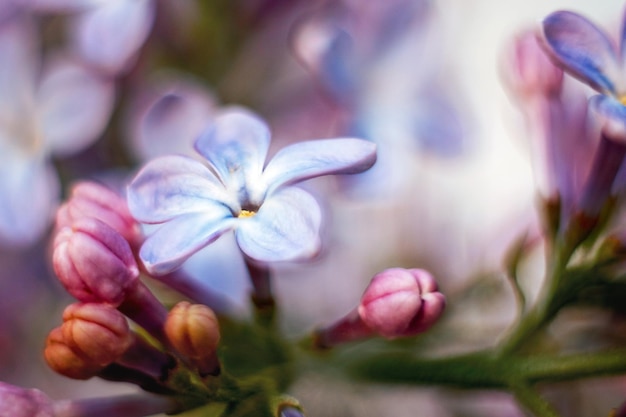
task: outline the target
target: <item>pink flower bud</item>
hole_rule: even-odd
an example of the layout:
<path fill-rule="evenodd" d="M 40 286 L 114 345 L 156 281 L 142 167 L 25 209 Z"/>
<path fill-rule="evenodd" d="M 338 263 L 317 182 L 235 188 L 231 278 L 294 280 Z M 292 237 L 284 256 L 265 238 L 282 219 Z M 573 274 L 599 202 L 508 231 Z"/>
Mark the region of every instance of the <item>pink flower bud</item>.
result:
<path fill-rule="evenodd" d="M 91 218 L 82 218 L 75 221 L 71 228 L 65 227 L 58 231 L 54 241 L 53 258 L 53 267 L 59 279 L 70 294 L 80 301 L 87 302 L 104 302 L 116 306 L 121 304 L 129 291 L 133 290 L 138 282 L 139 270 L 128 242 L 116 231 L 99 220 Z"/>
<path fill-rule="evenodd" d="M 504 63 L 503 74 L 505 80 L 512 91 L 522 97 L 527 97 L 535 95 L 559 95 L 563 82 L 563 70 L 554 65 L 542 47 L 536 33 L 532 31 L 526 31 L 515 37 L 507 50 Z"/>
<path fill-rule="evenodd" d="M 103 222 L 123 236 L 133 248 L 139 246 L 143 239 L 140 226 L 130 213 L 125 199 L 106 187 L 94 182 L 85 181 L 77 183 L 72 189 L 69 200 L 57 212 L 57 228 L 71 227 L 74 222 L 85 217 L 94 218 Z"/>
<path fill-rule="evenodd" d="M 181 354 L 188 358 L 198 369 L 202 375 L 214 374 L 219 369 L 219 365 L 216 353 L 220 337 L 219 324 L 216 316 L 210 308 L 201 304 L 194 304 L 184 301 L 174 306 L 168 315 L 165 326 L 166 335 L 172 346 Z"/>
<path fill-rule="evenodd" d="M 43 393 L 36 389 L 26 389 L 0 382 L 0 416 L 23 417 L 54 417 L 52 401 Z"/>
<path fill-rule="evenodd" d="M 414 335 L 425 331 L 435 323 L 442 313 L 445 306 L 445 297 L 437 289 L 437 285 L 430 273 L 420 269 L 412 269 L 392 268 L 379 273 L 374 277 L 365 291 L 358 309 L 358 313 L 362 321 L 371 329 L 384 337 L 391 338 Z"/>

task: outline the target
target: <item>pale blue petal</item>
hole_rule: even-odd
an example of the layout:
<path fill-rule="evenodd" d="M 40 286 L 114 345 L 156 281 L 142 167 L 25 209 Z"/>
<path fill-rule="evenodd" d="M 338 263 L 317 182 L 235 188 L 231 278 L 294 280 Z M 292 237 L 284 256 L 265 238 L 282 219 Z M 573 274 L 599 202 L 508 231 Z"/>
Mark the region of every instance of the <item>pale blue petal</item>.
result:
<path fill-rule="evenodd" d="M 50 12 L 57 12 L 64 13 L 85 11 L 86 10 L 101 5 L 110 0 L 14 0 L 20 2 L 29 9 L 37 11 Z"/>
<path fill-rule="evenodd" d="M 237 242 L 244 253 L 254 259 L 265 262 L 286 261 L 313 257 L 318 253 L 320 246 L 319 230 L 321 223 L 321 210 L 317 202 L 310 194 L 296 187 L 289 187 L 280 190 L 269 197 L 254 216 L 238 220 L 236 232 Z"/>
<path fill-rule="evenodd" d="M 622 16 L 622 22 L 620 42 L 620 58 L 621 68 L 626 68 L 626 9 L 624 9 Z"/>
<path fill-rule="evenodd" d="M 169 154 L 183 154 L 191 156 L 197 155 L 193 148 L 194 142 L 207 125 L 215 118 L 216 106 L 215 100 L 209 91 L 199 84 L 179 75 L 160 81 L 149 94 L 150 98 L 139 103 L 131 116 L 132 122 L 132 130 L 129 134 L 133 141 L 134 149 L 141 158 L 146 160 Z"/>
<path fill-rule="evenodd" d="M 79 15 L 73 30 L 73 40 L 80 55 L 90 63 L 107 72 L 113 74 L 125 71 L 132 62 L 132 60 L 145 41 L 151 29 L 154 19 L 154 12 L 155 2 L 151 0 L 112 0 L 104 3 Z"/>
<path fill-rule="evenodd" d="M 626 107 L 620 102 L 612 97 L 603 95 L 596 95 L 590 99 L 590 106 L 600 117 L 603 134 L 613 140 L 626 144 Z"/>
<path fill-rule="evenodd" d="M 53 218 L 53 212 L 60 199 L 60 187 L 57 175 L 52 166 L 39 155 L 25 155 L 0 144 L 0 244 L 27 246 L 36 241 L 50 225 Z"/>
<path fill-rule="evenodd" d="M 616 94 L 616 83 L 620 76 L 620 66 L 616 54 L 616 50 L 614 45 L 605 33 L 584 17 L 575 13 L 561 10 L 550 15 L 543 21 L 544 36 L 551 53 L 567 71 L 600 92 Z"/>
<path fill-rule="evenodd" d="M 228 210 L 228 202 L 224 187 L 208 168 L 196 160 L 182 156 L 165 156 L 149 162 L 137 175 L 129 185 L 127 194 L 129 208 L 134 217 L 140 222 L 151 223 L 160 223 L 171 219 L 182 214 L 196 212 L 208 212 L 218 209 Z"/>
<path fill-rule="evenodd" d="M 164 275 L 178 268 L 192 255 L 232 228 L 234 220 L 229 210 L 217 207 L 213 211 L 197 213 L 192 213 L 180 216 L 166 223 L 147 238 L 140 250 L 140 257 L 147 271 L 154 275 Z"/>
<path fill-rule="evenodd" d="M 270 133 L 266 123 L 251 113 L 241 110 L 233 110 L 222 115 L 215 119 L 214 123 L 202 133 L 195 143 L 196 150 L 210 162 L 224 182 L 230 182 L 229 177 L 240 178 L 239 182 L 243 184 L 245 178 L 253 178 L 261 174 L 270 142 Z"/>
<path fill-rule="evenodd" d="M 99 138 L 107 124 L 113 108 L 114 100 L 114 87 L 112 82 L 98 76 L 86 68 L 74 62 L 67 60 L 57 60 L 45 70 L 37 95 L 37 102 L 40 118 L 41 127 L 46 145 L 53 154 L 63 156 L 70 155 L 82 150 Z"/>
<path fill-rule="evenodd" d="M 39 69 L 38 50 L 39 46 L 37 40 L 35 29 L 30 20 L 16 18 L 2 22 L 0 28 L 0 123 L 4 124 L 7 117 L 12 117 L 14 113 L 21 113 L 24 106 L 28 107 L 32 105 L 36 74 Z M 23 113 L 18 116 L 24 118 Z"/>
<path fill-rule="evenodd" d="M 338 138 L 336 139 L 328 139 L 308 141 L 293 144 L 282 149 L 276 154 L 268 164 L 263 174 L 263 181 L 268 186 L 268 193 L 282 185 L 291 184 L 315 177 L 332 174 L 348 174 L 361 172 L 370 168 L 376 162 L 376 145 L 372 142 L 360 139 L 348 138 Z"/>

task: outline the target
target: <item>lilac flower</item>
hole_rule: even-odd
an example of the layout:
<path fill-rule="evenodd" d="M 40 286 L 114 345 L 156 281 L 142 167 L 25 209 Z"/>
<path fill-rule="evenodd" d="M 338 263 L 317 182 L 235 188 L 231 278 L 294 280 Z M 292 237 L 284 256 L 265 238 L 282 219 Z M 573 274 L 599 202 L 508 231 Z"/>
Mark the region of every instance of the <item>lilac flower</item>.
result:
<path fill-rule="evenodd" d="M 623 24 L 619 48 L 616 48 L 611 37 L 583 16 L 569 11 L 558 11 L 548 16 L 543 23 L 543 33 L 548 51 L 553 57 L 566 71 L 602 94 L 592 98 L 590 104 L 604 120 L 603 128 L 610 137 L 621 142 L 626 142 L 626 67 L 626 20 Z"/>
<path fill-rule="evenodd" d="M 233 111 L 218 118 L 195 142 L 196 150 L 208 161 L 209 166 L 185 156 L 167 156 L 153 160 L 140 171 L 129 186 L 128 195 L 129 208 L 137 220 L 146 223 L 164 223 L 146 240 L 139 253 L 147 270 L 153 274 L 165 274 L 179 267 L 190 256 L 233 228 L 239 247 L 250 258 L 264 262 L 295 260 L 313 256 L 319 250 L 319 229 L 321 221 L 321 209 L 313 196 L 292 184 L 323 175 L 356 173 L 370 168 L 376 160 L 375 145 L 364 140 L 349 138 L 319 140 L 302 142 L 283 148 L 264 166 L 270 140 L 270 133 L 264 121 L 246 112 Z"/>
<path fill-rule="evenodd" d="M 51 220 L 51 213 L 58 200 L 59 183 L 49 159 L 51 155 L 66 156 L 80 151 L 97 139 L 108 120 L 113 105 L 113 91 L 112 84 L 99 78 L 74 62 L 60 58 L 51 61 L 39 72 L 36 37 L 32 28 L 26 21 L 14 19 L 0 24 L 0 135 L 0 193 L 3 203 L 0 207 L 0 240 L 16 244 L 29 244 L 39 237 Z"/>
<path fill-rule="evenodd" d="M 147 38 L 152 27 L 155 15 L 155 2 L 151 0 L 25 0 L 25 5 L 35 10 L 53 12 L 72 13 L 71 40 L 76 51 L 87 62 L 105 72 L 111 74 L 115 74 L 125 71 L 133 61 L 138 51 Z"/>

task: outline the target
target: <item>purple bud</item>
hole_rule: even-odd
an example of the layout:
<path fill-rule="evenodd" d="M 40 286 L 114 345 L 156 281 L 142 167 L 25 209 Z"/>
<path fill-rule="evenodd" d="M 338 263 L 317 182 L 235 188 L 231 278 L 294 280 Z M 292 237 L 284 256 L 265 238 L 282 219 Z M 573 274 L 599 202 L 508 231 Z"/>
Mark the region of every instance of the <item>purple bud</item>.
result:
<path fill-rule="evenodd" d="M 76 184 L 72 189 L 70 199 L 59 210 L 57 214 L 57 228 L 71 227 L 74 222 L 84 217 L 95 218 L 103 222 L 123 236 L 133 248 L 139 247 L 143 239 L 140 226 L 130 213 L 125 199 L 110 189 L 95 182 L 84 181 Z"/>
<path fill-rule="evenodd" d="M 445 297 L 439 292 L 435 280 L 429 272 L 421 269 L 414 269 L 392 268 L 379 273 L 374 277 L 365 291 L 358 309 L 359 316 L 370 329 L 387 338 L 392 338 L 415 335 L 424 331 L 431 327 L 441 315 L 445 306 Z"/>
<path fill-rule="evenodd" d="M 284 407 L 280 412 L 280 417 L 302 417 L 304 416 L 301 411 L 295 408 L 289 407 Z"/>
<path fill-rule="evenodd" d="M 26 389 L 0 382 L 0 416 L 23 417 L 54 417 L 52 402 L 47 396 L 37 389 Z"/>
<path fill-rule="evenodd" d="M 134 290 L 138 282 L 139 270 L 128 242 L 116 231 L 99 220 L 92 218 L 82 218 L 75 221 L 71 228 L 65 227 L 59 230 L 54 241 L 53 260 L 53 267 L 59 279 L 70 294 L 80 301 L 87 302 L 102 302 L 117 306 L 123 302 L 128 292 Z"/>
<path fill-rule="evenodd" d="M 504 58 L 503 73 L 504 78 L 510 89 L 521 97 L 530 97 L 536 95 L 555 96 L 560 94 L 563 82 L 563 70 L 555 66 L 542 48 L 536 32 L 529 29 L 515 37 L 511 43 Z"/>

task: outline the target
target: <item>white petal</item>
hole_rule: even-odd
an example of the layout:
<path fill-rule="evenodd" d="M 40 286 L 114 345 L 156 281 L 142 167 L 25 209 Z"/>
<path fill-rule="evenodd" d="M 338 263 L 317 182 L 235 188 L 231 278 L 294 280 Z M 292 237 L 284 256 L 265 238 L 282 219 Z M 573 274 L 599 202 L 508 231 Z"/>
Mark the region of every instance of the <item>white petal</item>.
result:
<path fill-rule="evenodd" d="M 224 187 L 209 169 L 196 160 L 187 157 L 170 155 L 153 160 L 140 171 L 129 185 L 127 196 L 130 211 L 137 220 L 147 223 L 160 223 L 186 213 L 211 211 L 217 206 L 228 209 L 230 203 Z"/>
<path fill-rule="evenodd" d="M 314 140 L 296 143 L 280 150 L 271 160 L 263 173 L 263 179 L 268 188 L 268 192 L 282 185 L 298 182 L 323 175 L 336 174 L 344 174 L 361 172 L 371 167 L 376 160 L 376 145 L 372 142 L 360 139 L 348 138 L 335 138 L 337 139 Z"/>
<path fill-rule="evenodd" d="M 157 275 L 162 275 L 170 272 L 179 267 L 192 255 L 216 239 L 232 227 L 234 220 L 228 209 L 216 207 L 215 211 L 200 213 L 193 213 L 180 216 L 166 223 L 147 238 L 140 250 L 140 256 L 148 272 Z"/>
<path fill-rule="evenodd" d="M 258 212 L 253 217 L 239 219 L 236 231 L 237 242 L 244 253 L 254 259 L 265 262 L 286 261 L 313 257 L 318 253 L 320 246 L 319 230 L 321 223 L 321 210 L 317 202 L 310 194 L 296 187 L 289 187 L 272 194 L 263 204 Z"/>

